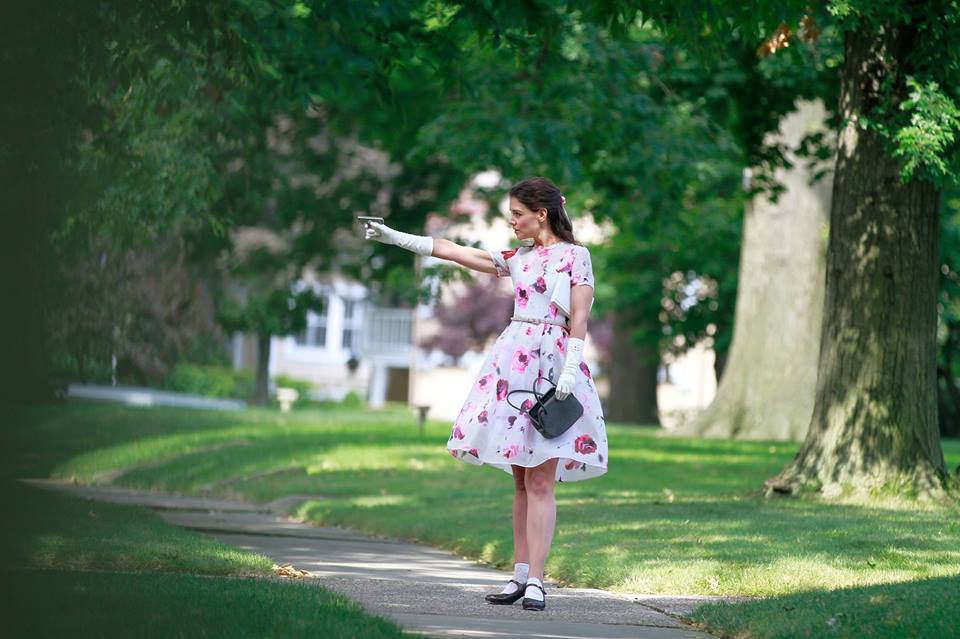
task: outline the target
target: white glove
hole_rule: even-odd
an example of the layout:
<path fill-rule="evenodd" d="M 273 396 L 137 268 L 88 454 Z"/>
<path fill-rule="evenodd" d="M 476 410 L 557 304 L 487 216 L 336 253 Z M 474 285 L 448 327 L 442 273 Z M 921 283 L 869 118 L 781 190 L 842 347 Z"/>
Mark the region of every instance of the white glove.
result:
<path fill-rule="evenodd" d="M 567 341 L 567 354 L 563 368 L 556 385 L 555 395 L 556 399 L 561 401 L 566 399 L 573 390 L 577 373 L 582 359 L 582 354 L 584 342 L 581 338 L 570 338 Z"/>
<path fill-rule="evenodd" d="M 432 237 L 415 235 L 401 232 L 377 222 L 367 221 L 365 225 L 365 239 L 372 239 L 387 244 L 395 245 L 418 254 L 426 256 L 432 255 L 434 241 Z"/>

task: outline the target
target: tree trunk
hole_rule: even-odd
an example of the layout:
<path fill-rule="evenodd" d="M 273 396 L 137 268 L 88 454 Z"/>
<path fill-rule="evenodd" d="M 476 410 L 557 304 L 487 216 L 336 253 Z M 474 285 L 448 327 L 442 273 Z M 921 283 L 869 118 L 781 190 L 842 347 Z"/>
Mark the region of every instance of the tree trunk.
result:
<path fill-rule="evenodd" d="M 927 496 L 942 495 L 946 471 L 937 428 L 936 407 L 936 304 L 938 285 L 939 229 L 939 195 L 932 183 L 913 180 L 903 185 L 899 179 L 900 163 L 886 155 L 882 138 L 857 126 L 857 116 L 881 99 L 880 87 L 900 71 L 912 42 L 906 32 L 888 29 L 872 30 L 865 25 L 846 34 L 840 105 L 845 126 L 840 133 L 830 219 L 824 311 L 815 404 L 808 434 L 797 455 L 778 476 L 765 482 L 766 494 L 815 491 L 828 498 L 850 492 L 866 496 L 879 488 Z"/>
<path fill-rule="evenodd" d="M 794 153 L 805 134 L 824 128 L 825 110 L 821 102 L 798 101 L 796 110 L 782 119 L 779 134 L 765 141 L 786 146 L 786 157 L 793 167 L 776 169 L 775 180 L 786 188 L 774 204 L 761 192 L 746 207 L 739 272 L 734 333 L 715 401 L 676 434 L 726 438 L 800 440 L 806 432 L 813 406 L 823 294 L 826 225 L 831 185 L 830 175 L 810 185 L 813 173 L 805 158 L 798 158 Z"/>
<path fill-rule="evenodd" d="M 257 354 L 256 387 L 254 400 L 257 405 L 267 405 L 269 402 L 269 365 L 271 345 L 271 336 L 268 334 L 258 334 L 257 339 Z"/>
<path fill-rule="evenodd" d="M 659 425 L 657 402 L 657 371 L 659 363 L 652 350 L 641 349 L 634 345 L 631 334 L 629 322 L 624 322 L 622 318 L 615 318 L 611 342 L 610 383 L 610 394 L 605 409 L 605 418 L 609 421 Z"/>

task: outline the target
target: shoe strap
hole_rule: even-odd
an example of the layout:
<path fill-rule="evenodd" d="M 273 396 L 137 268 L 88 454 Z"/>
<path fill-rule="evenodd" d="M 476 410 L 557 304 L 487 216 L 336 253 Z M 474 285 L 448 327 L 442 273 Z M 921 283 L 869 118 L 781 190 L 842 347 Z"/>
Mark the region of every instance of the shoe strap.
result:
<path fill-rule="evenodd" d="M 541 590 L 545 597 L 545 591 L 543 587 L 535 583 L 529 583 L 525 585 L 527 586 L 525 587 L 536 587 Z"/>
<path fill-rule="evenodd" d="M 517 584 L 518 588 L 523 589 L 526 584 L 525 583 L 521 583 L 515 579 L 511 579 L 507 582 Z"/>

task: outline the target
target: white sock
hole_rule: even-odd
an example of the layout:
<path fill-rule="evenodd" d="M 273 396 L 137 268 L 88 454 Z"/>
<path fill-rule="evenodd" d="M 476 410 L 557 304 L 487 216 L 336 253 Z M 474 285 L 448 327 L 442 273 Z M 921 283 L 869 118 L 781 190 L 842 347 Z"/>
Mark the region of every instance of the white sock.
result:
<path fill-rule="evenodd" d="M 513 579 L 522 584 L 526 583 L 529 570 L 529 565 L 525 563 L 515 563 Z M 516 584 L 509 581 L 500 594 L 511 594 L 519 590 Z"/>
<path fill-rule="evenodd" d="M 528 587 L 525 592 L 525 598 L 534 599 L 540 601 L 544 601 L 544 595 L 540 588 L 534 587 Z M 528 586 L 538 585 L 542 588 L 543 586 L 542 581 L 537 578 L 529 578 L 527 582 Z"/>

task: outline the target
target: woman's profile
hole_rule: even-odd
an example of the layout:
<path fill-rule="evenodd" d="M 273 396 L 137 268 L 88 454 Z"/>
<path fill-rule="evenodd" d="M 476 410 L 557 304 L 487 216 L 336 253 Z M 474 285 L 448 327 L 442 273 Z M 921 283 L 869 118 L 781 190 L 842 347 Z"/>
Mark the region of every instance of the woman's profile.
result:
<path fill-rule="evenodd" d="M 367 223 L 366 238 L 398 246 L 417 253 L 447 259 L 473 270 L 512 278 L 514 293 L 514 315 L 488 354 L 453 427 L 446 447 L 455 458 L 472 464 L 497 466 L 514 476 L 513 528 L 515 560 L 514 575 L 500 593 L 486 595 L 488 603 L 511 604 L 522 598 L 524 609 L 543 610 L 546 604 L 543 577 L 544 566 L 552 541 L 556 518 L 554 484 L 598 477 L 607 471 L 607 440 L 602 410 L 589 368 L 581 358 L 592 301 L 594 281 L 589 250 L 576 242 L 561 191 L 547 178 L 533 177 L 519 182 L 510 191 L 510 224 L 519 240 L 533 240 L 533 245 L 499 252 L 461 246 L 447 240 L 402 233 L 376 222 Z M 561 436 L 547 440 L 534 428 L 526 411 L 534 405 L 533 394 L 517 408 L 508 401 L 508 392 L 520 390 L 546 391 L 555 384 L 557 400 L 565 400 L 571 393 L 583 405 L 583 415 Z"/>

